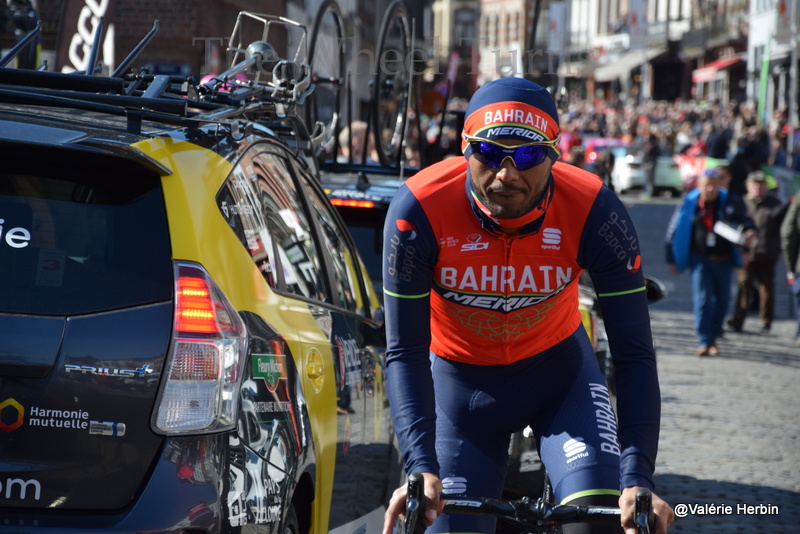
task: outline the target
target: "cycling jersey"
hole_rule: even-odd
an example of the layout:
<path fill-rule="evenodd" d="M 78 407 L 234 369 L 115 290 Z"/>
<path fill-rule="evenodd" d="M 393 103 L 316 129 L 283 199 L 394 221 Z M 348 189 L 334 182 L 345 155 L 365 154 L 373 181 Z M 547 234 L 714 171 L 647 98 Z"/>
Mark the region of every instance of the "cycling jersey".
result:
<path fill-rule="evenodd" d="M 517 235 L 503 234 L 475 197 L 464 158 L 453 158 L 431 166 L 409 179 L 396 195 L 389 209 L 385 230 L 383 279 L 387 320 L 387 378 L 395 428 L 403 451 L 407 472 L 439 472 L 435 442 L 435 407 L 429 353 L 453 362 L 482 366 L 508 365 L 531 358 L 568 340 L 580 326 L 577 293 L 578 278 L 587 269 L 596 289 L 616 369 L 619 414 L 620 487 L 639 485 L 652 488 L 660 415 L 660 397 L 637 237 L 625 207 L 595 176 L 564 163 L 555 163 L 543 198 Z"/>

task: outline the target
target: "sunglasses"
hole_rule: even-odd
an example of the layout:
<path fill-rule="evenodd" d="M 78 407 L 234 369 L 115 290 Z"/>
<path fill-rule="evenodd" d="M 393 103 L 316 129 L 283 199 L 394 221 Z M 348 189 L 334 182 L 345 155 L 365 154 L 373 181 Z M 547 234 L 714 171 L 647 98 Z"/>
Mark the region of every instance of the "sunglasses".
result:
<path fill-rule="evenodd" d="M 499 169 L 507 158 L 510 158 L 517 169 L 523 171 L 539 165 L 544 162 L 549 152 L 557 147 L 560 137 L 552 141 L 528 143 L 519 145 L 509 146 L 488 140 L 463 134 L 464 139 L 468 142 L 472 153 L 482 163 L 492 169 Z"/>

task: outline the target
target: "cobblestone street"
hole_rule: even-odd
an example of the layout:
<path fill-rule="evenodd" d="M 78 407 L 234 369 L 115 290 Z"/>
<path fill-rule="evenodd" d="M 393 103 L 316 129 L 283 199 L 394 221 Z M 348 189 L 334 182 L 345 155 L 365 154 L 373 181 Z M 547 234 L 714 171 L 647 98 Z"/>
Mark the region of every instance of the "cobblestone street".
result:
<path fill-rule="evenodd" d="M 779 292 L 772 334 L 759 335 L 760 322 L 755 314 L 748 318 L 743 334 L 727 332 L 720 342 L 720 356 L 700 358 L 695 356 L 697 341 L 693 326 L 689 273 L 676 276 L 670 274 L 664 261 L 664 232 L 677 201 L 651 201 L 645 204 L 631 198 L 629 207 L 641 239 L 644 272 L 661 280 L 669 289 L 668 298 L 651 306 L 651 316 L 658 357 L 662 397 L 662 431 L 656 473 L 657 493 L 686 517 L 677 517 L 669 532 L 702 533 L 743 532 L 800 533 L 800 423 L 797 394 L 800 377 L 800 348 L 793 340 L 796 324 L 792 318 L 783 268 L 779 268 L 776 283 Z"/>

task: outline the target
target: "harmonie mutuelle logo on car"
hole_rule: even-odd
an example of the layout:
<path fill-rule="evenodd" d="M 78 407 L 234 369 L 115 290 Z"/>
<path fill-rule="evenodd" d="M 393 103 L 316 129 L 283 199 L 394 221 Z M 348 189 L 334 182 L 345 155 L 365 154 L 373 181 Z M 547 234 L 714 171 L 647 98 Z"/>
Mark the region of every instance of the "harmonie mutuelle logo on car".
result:
<path fill-rule="evenodd" d="M 82 410 L 66 410 L 43 408 L 36 406 L 31 406 L 27 409 L 14 398 L 9 398 L 0 403 L 0 430 L 11 432 L 25 425 L 25 413 L 29 414 L 27 424 L 32 427 L 71 430 L 85 430 L 92 434 L 122 437 L 126 431 L 126 423 L 91 420 L 89 412 Z"/>

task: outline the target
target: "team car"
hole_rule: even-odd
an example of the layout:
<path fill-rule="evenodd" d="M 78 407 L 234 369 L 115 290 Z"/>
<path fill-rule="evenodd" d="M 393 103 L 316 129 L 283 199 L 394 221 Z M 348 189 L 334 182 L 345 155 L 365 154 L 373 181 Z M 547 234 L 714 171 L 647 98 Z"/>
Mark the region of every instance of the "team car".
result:
<path fill-rule="evenodd" d="M 67 74 L 0 67 L 0 396 L 0 532 L 343 533 L 379 531 L 390 493 L 403 479 L 383 383 L 385 344 L 381 304 L 350 234 L 320 186 L 317 154 L 327 131 L 315 127 L 325 110 L 305 110 L 316 105 L 313 59 L 282 60 L 269 44 L 269 28 L 277 24 L 304 34 L 305 27 L 282 18 L 242 12 L 230 40 L 231 68 L 201 84 L 196 77 L 162 76 L 127 68 L 136 51 L 110 76 L 97 75 L 92 64 L 86 73 Z M 251 45 L 240 36 L 260 35 Z"/>

